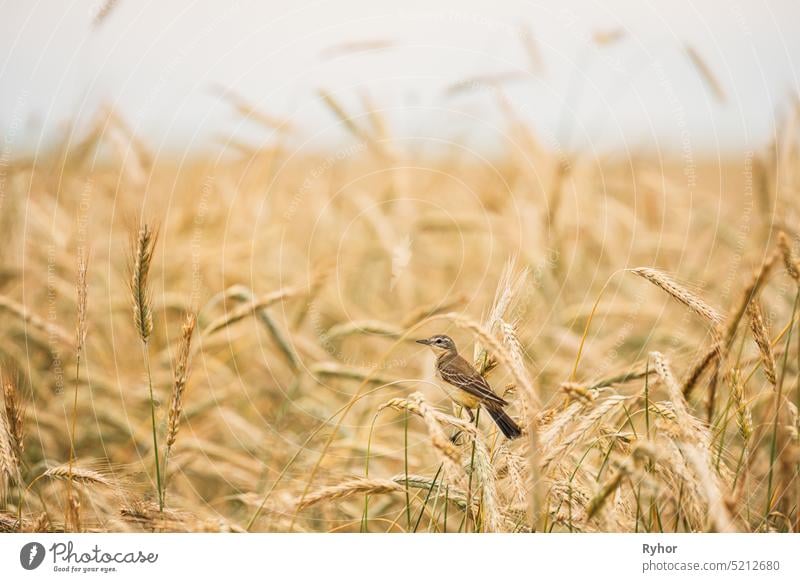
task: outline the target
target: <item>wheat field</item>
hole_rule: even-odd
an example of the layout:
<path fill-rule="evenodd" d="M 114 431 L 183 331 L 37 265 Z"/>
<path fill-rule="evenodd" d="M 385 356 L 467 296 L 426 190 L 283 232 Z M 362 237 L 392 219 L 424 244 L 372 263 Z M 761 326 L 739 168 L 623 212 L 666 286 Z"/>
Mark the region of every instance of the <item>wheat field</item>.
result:
<path fill-rule="evenodd" d="M 800 289 L 797 110 L 777 140 L 756 152 L 726 160 L 558 156 L 509 111 L 506 149 L 489 157 L 454 145 L 433 156 L 396 143 L 377 111 L 346 112 L 332 95 L 323 95 L 344 138 L 340 147 L 313 153 L 281 144 L 259 149 L 229 141 L 221 154 L 182 159 L 156 154 L 132 136 L 121 116 L 105 110 L 88 131 L 67 131 L 63 142 L 30 158 L 3 163 L 0 313 L 4 408 L 0 414 L 0 531 L 587 532 L 800 531 L 798 293 Z M 414 339 L 448 333 L 511 405 L 508 411 L 525 430 L 521 439 L 506 440 L 484 414 L 473 425 L 433 382 L 433 357 Z M 243 116 L 257 111 L 236 101 Z"/>

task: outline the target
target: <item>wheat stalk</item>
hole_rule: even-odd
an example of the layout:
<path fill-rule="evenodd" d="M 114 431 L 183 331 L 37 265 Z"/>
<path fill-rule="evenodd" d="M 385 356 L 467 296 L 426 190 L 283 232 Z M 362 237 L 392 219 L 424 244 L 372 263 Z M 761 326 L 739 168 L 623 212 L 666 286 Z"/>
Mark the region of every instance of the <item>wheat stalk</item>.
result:
<path fill-rule="evenodd" d="M 73 336 L 56 324 L 46 321 L 37 315 L 27 310 L 24 306 L 9 298 L 4 296 L 0 296 L 0 309 L 5 310 L 15 315 L 26 325 L 42 333 L 47 337 L 56 339 L 70 348 L 73 344 Z"/>
<path fill-rule="evenodd" d="M 281 290 L 267 294 L 261 297 L 248 302 L 233 309 L 229 313 L 218 318 L 209 323 L 202 331 L 202 337 L 206 338 L 219 331 L 251 315 L 257 311 L 264 309 L 280 301 L 297 296 L 303 293 L 304 289 L 299 287 L 288 287 Z"/>
<path fill-rule="evenodd" d="M 685 48 L 687 55 L 700 76 L 711 91 L 714 96 L 720 103 L 724 103 L 726 99 L 725 93 L 720 82 L 706 62 L 694 47 L 687 45 Z"/>
<path fill-rule="evenodd" d="M 748 306 L 748 312 L 750 316 L 750 325 L 754 340 L 758 346 L 761 357 L 764 372 L 767 378 L 774 388 L 777 384 L 776 363 L 771 341 L 766 325 L 764 321 L 761 306 L 757 300 L 752 300 Z"/>
<path fill-rule="evenodd" d="M 720 342 L 715 342 L 699 357 L 689 371 L 683 384 L 682 391 L 684 398 L 688 399 L 694 388 L 697 384 L 703 374 L 712 364 L 720 359 L 722 346 Z"/>
<path fill-rule="evenodd" d="M 315 492 L 307 494 L 304 499 L 298 500 L 294 503 L 295 509 L 299 511 L 324 501 L 332 501 L 342 499 L 354 495 L 366 495 L 393 493 L 401 493 L 406 490 L 402 485 L 394 481 L 387 479 L 378 479 L 356 478 L 328 487 L 323 488 Z"/>
<path fill-rule="evenodd" d="M 502 518 L 499 506 L 499 500 L 496 482 L 496 474 L 488 448 L 482 438 L 476 432 L 473 436 L 475 447 L 475 456 L 474 471 L 481 486 L 481 507 L 482 523 L 486 531 L 494 532 L 501 531 Z"/>
<path fill-rule="evenodd" d="M 140 339 L 142 343 L 147 344 L 153 331 L 153 319 L 151 306 L 152 298 L 149 286 L 149 276 L 154 250 L 158 236 L 158 229 L 152 227 L 145 223 L 138 230 L 132 250 L 132 260 L 130 268 L 130 276 L 129 287 L 131 292 L 134 324 Z"/>
<path fill-rule="evenodd" d="M 714 530 L 720 532 L 736 532 L 729 510 L 725 504 L 725 497 L 720 489 L 719 482 L 709 465 L 707 452 L 696 445 L 690 444 L 683 444 L 682 449 L 699 480 L 699 484 L 705 495 L 708 506 L 708 518 Z"/>
<path fill-rule="evenodd" d="M 693 293 L 680 286 L 662 272 L 655 269 L 643 267 L 629 270 L 633 273 L 647 280 L 664 291 L 676 300 L 686 306 L 691 310 L 716 326 L 720 325 L 724 319 L 721 314 L 702 299 Z"/>
<path fill-rule="evenodd" d="M 652 351 L 651 356 L 657 373 L 667 389 L 675 414 L 675 427 L 680 438 L 680 449 L 691 465 L 700 487 L 704 492 L 711 520 L 717 531 L 733 531 L 732 520 L 724 503 L 725 497 L 722 492 L 719 477 L 714 472 L 714 464 L 711 457 L 711 447 L 712 439 L 707 429 L 691 413 L 679 385 L 675 380 L 668 363 L 662 354 Z"/>
<path fill-rule="evenodd" d="M 119 0 L 104 0 L 103 4 L 96 10 L 93 21 L 93 27 L 97 28 L 107 19 L 117 5 Z"/>
<path fill-rule="evenodd" d="M 731 377 L 731 396 L 736 409 L 737 423 L 740 435 L 746 446 L 753 432 L 753 423 L 752 414 L 744 392 L 744 385 L 739 370 L 733 370 Z"/>
<path fill-rule="evenodd" d="M 0 503 L 5 505 L 8 489 L 11 483 L 19 483 L 21 479 L 20 474 L 19 459 L 16 454 L 14 440 L 5 413 L 0 413 Z"/>
<path fill-rule="evenodd" d="M 62 464 L 48 469 L 41 475 L 42 477 L 57 480 L 72 480 L 87 485 L 106 486 L 104 487 L 116 488 L 115 483 L 102 473 L 93 469 L 67 464 Z"/>
<path fill-rule="evenodd" d="M 518 297 L 527 279 L 528 271 L 524 269 L 515 275 L 516 268 L 514 259 L 508 259 L 500 276 L 490 312 L 484 326 L 490 333 L 494 332 L 496 326 L 500 324 L 516 297 Z M 486 361 L 487 355 L 486 349 L 480 342 L 475 345 L 474 360 L 478 365 L 481 372 L 485 371 L 483 367 Z"/>
<path fill-rule="evenodd" d="M 183 397 L 186 385 L 188 380 L 192 338 L 196 323 L 196 316 L 191 312 L 186 314 L 185 320 L 182 329 L 182 336 L 175 368 L 172 396 L 169 412 L 167 435 L 166 441 L 167 451 L 174 445 L 179 428 L 180 417 L 183 409 Z"/>
<path fill-rule="evenodd" d="M 723 350 L 724 348 L 723 356 L 727 352 L 734 339 L 739 323 L 746 312 L 749 305 L 758 295 L 760 290 L 770 273 L 777 259 L 778 255 L 777 251 L 770 254 L 753 273 L 748 284 L 744 288 L 740 296 L 740 300 L 732 310 L 727 321 L 727 327 L 724 335 Z"/>
<path fill-rule="evenodd" d="M 443 468 L 445 477 L 452 484 L 463 488 L 464 475 L 460 467 L 460 456 L 455 446 L 447 436 L 440 424 L 435 410 L 428 404 L 420 393 L 416 392 L 409 396 L 408 400 L 416 406 L 427 428 L 432 445 L 439 455 Z"/>
<path fill-rule="evenodd" d="M 620 465 L 614 475 L 605 482 L 595 496 L 590 501 L 586 508 L 586 512 L 587 520 L 593 518 L 604 506 L 609 497 L 621 486 L 623 479 L 632 473 L 632 468 L 628 461 Z"/>
<path fill-rule="evenodd" d="M 8 434 L 15 453 L 18 459 L 21 459 L 25 449 L 24 441 L 25 431 L 24 421 L 25 417 L 25 411 L 17 389 L 13 381 L 8 378 L 3 378 L 0 376 L 3 386 L 4 403 Z"/>
<path fill-rule="evenodd" d="M 69 464 L 70 470 L 76 457 L 75 442 L 75 437 L 77 417 L 78 391 L 80 376 L 80 365 L 87 333 L 87 301 L 88 297 L 87 278 L 88 261 L 82 249 L 78 255 L 78 264 L 76 288 L 77 302 L 76 347 L 76 358 L 75 377 L 70 435 L 70 449 Z M 80 531 L 80 503 L 72 487 L 72 478 L 67 480 L 67 523 L 73 526 L 74 531 Z"/>
<path fill-rule="evenodd" d="M 557 459 L 565 454 L 571 447 L 584 438 L 597 423 L 617 407 L 622 405 L 629 399 L 625 396 L 613 395 L 598 403 L 594 403 L 588 411 L 583 410 L 584 414 L 578 418 L 577 424 L 564 436 L 564 426 L 559 427 L 557 431 L 549 432 L 546 439 L 544 433 L 541 440 L 542 446 L 541 464 L 544 469 L 548 468 Z M 569 421 L 576 417 L 566 415 L 565 420 Z"/>
<path fill-rule="evenodd" d="M 182 336 L 175 368 L 172 396 L 170 404 L 167 428 L 166 445 L 164 456 L 164 468 L 163 473 L 165 481 L 165 488 L 168 475 L 167 468 L 169 456 L 178 434 L 184 402 L 184 394 L 189 375 L 192 338 L 196 323 L 196 316 L 190 312 L 186 314 L 182 330 Z"/>
<path fill-rule="evenodd" d="M 400 411 L 407 411 L 422 418 L 422 412 L 419 405 L 419 401 L 400 398 L 393 398 L 378 407 L 378 411 L 384 410 L 390 408 Z M 428 412 L 441 424 L 449 424 L 460 430 L 473 434 L 476 430 L 472 424 L 454 416 L 443 413 L 436 409 L 431 407 Z"/>
<path fill-rule="evenodd" d="M 130 286 L 132 297 L 134 324 L 141 343 L 142 355 L 146 370 L 149 392 L 153 448 L 156 476 L 156 486 L 160 509 L 163 510 L 163 487 L 159 457 L 153 385 L 148 346 L 153 329 L 153 320 L 151 306 L 151 293 L 149 287 L 149 275 L 158 231 L 145 223 L 139 228 L 132 251 Z"/>
<path fill-rule="evenodd" d="M 778 243 L 787 272 L 796 283 L 800 285 L 800 262 L 794 254 L 789 238 L 785 232 L 780 232 L 778 238 Z"/>

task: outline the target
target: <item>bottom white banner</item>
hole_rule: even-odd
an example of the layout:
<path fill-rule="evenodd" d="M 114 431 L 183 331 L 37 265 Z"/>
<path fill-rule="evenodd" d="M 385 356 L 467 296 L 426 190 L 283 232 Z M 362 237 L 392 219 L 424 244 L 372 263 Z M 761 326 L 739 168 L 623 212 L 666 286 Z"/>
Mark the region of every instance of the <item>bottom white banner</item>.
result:
<path fill-rule="evenodd" d="M 635 580 L 658 579 L 683 580 L 800 580 L 800 537 L 796 534 L 497 534 L 493 535 L 311 534 L 5 534 L 0 535 L 0 570 L 3 580 L 98 579 L 119 581 L 151 579 L 164 580 L 168 576 L 197 575 L 206 579 L 257 575 L 259 579 L 355 581 L 366 580 L 396 581 L 429 580 L 439 577 L 461 580 Z"/>

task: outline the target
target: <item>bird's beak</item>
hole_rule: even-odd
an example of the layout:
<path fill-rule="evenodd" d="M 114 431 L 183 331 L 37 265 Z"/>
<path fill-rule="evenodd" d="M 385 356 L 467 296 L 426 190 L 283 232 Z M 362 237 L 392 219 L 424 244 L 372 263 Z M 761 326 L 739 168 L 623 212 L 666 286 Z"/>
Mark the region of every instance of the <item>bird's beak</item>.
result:
<path fill-rule="evenodd" d="M 416 340 L 416 344 L 417 343 L 425 345 L 429 345 L 430 342 L 429 339 L 419 339 L 421 340 Z"/>

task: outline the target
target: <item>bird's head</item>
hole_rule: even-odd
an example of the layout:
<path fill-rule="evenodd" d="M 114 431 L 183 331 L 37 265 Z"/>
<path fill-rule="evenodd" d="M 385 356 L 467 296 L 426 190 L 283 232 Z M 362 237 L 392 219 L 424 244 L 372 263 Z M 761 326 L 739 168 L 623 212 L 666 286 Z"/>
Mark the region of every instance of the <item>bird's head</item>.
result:
<path fill-rule="evenodd" d="M 426 339 L 416 340 L 416 342 L 424 345 L 428 345 L 436 354 L 451 352 L 452 353 L 457 353 L 457 349 L 453 340 L 448 335 L 435 335 Z"/>

